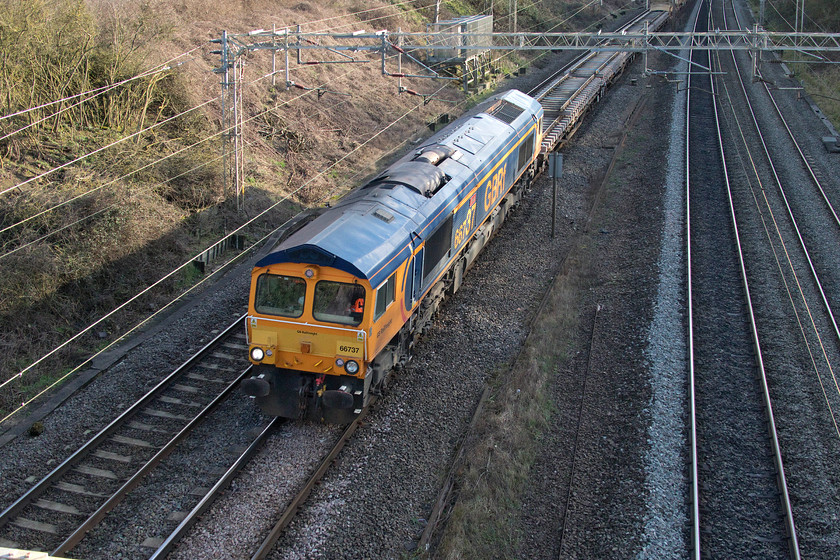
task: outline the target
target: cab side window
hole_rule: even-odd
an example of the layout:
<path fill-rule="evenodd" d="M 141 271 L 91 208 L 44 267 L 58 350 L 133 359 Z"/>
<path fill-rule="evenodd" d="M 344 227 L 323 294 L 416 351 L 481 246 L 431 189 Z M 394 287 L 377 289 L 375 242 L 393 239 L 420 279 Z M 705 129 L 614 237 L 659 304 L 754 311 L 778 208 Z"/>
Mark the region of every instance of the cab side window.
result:
<path fill-rule="evenodd" d="M 384 283 L 377 289 L 374 314 L 374 320 L 378 320 L 382 316 L 389 305 L 395 301 L 395 288 L 396 272 Z"/>

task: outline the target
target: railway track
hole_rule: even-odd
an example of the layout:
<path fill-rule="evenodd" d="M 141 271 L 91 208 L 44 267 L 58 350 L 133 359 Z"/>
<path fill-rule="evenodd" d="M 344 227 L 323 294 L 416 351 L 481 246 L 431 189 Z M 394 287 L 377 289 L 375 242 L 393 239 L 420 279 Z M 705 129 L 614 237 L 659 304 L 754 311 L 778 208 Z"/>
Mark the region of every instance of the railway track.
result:
<path fill-rule="evenodd" d="M 748 558 L 799 558 L 798 544 L 752 300 L 730 182 L 716 98 L 716 82 L 709 77 L 697 84 L 698 77 L 689 76 L 687 163 L 687 206 L 688 284 L 690 328 L 690 398 L 692 445 L 693 558 L 704 556 Z M 694 52 L 693 62 L 703 68 L 715 68 L 709 53 Z M 707 7 L 698 16 L 698 26 L 712 21 Z M 777 515 L 781 503 L 782 515 Z"/>
<path fill-rule="evenodd" d="M 554 137 L 552 149 L 570 136 L 576 128 L 587 107 L 598 99 L 615 75 L 605 80 L 602 75 L 606 69 L 620 71 L 629 60 L 622 62 L 586 59 L 592 65 L 587 67 L 590 74 L 588 78 L 569 72 L 562 76 L 558 76 L 546 91 L 546 108 L 553 110 L 551 119 L 546 118 L 544 126 L 560 127 L 563 132 Z M 218 485 L 207 494 L 184 520 L 176 531 L 159 546 L 154 557 L 163 557 L 168 553 L 191 524 L 206 510 L 207 506 L 230 480 L 229 476 L 224 483 L 221 479 Z M 310 481 L 301 493 L 302 498 L 295 500 L 289 510 L 281 516 L 281 523 L 287 524 L 308 493 L 314 483 Z M 590 100 L 582 110 L 575 100 L 575 96 L 587 96 Z M 573 92 L 569 87 L 572 81 L 583 78 Z M 249 460 L 245 455 L 237 462 L 240 466 Z M 328 468 L 331 461 L 330 456 L 322 465 L 324 469 Z M 261 549 L 271 550 L 272 544 L 265 544 Z M 557 98 L 562 94 L 570 97 L 564 101 Z M 55 550 L 59 552 L 65 550 L 63 543 Z M 346 439 L 342 437 L 339 442 L 342 446 Z M 282 527 L 271 532 L 282 532 Z M 263 433 L 267 433 L 272 429 L 268 427 Z M 69 536 L 64 542 L 72 540 Z M 609 56 L 614 59 L 614 52 Z M 235 379 L 231 385 L 237 384 Z M 176 406 L 174 402 L 167 403 Z M 0 525 L 6 523 L 0 520 Z"/>
<path fill-rule="evenodd" d="M 270 434 L 276 430 L 280 425 L 286 423 L 285 419 L 275 417 L 270 421 L 249 446 L 245 449 L 213 487 L 212 486 L 193 508 L 180 522 L 170 535 L 159 543 L 154 553 L 150 556 L 150 560 L 156 560 L 166 558 L 169 553 L 173 551 L 180 541 L 208 510 L 219 496 L 225 491 L 244 466 L 251 460 Z"/>
<path fill-rule="evenodd" d="M 606 90 L 622 73 L 626 67 L 633 59 L 633 53 L 623 52 L 590 52 L 582 55 L 532 90 L 528 94 L 538 100 L 544 109 L 541 150 L 542 155 L 556 150 L 572 136 L 582 122 L 582 117 L 600 98 Z M 652 31 L 659 29 L 668 20 L 668 12 L 652 10 L 641 14 L 617 31 L 637 32 L 647 27 Z"/>
<path fill-rule="evenodd" d="M 314 487 L 325 475 L 342 449 L 350 439 L 370 409 L 366 409 L 361 416 L 348 427 L 335 442 L 332 448 L 307 480 L 300 484 L 300 489 L 279 514 L 276 522 L 264 537 L 261 544 L 253 554 L 252 558 L 256 559 L 265 558 L 275 549 L 277 541 L 300 510 Z M 572 100 L 566 106 L 574 106 L 574 95 L 588 95 L 587 87 L 597 80 L 598 88 L 605 88 L 615 76 L 611 76 L 609 81 L 602 80 L 596 75 L 604 72 L 605 66 L 622 57 L 610 52 L 609 61 L 600 60 L 595 63 L 588 58 L 585 62 L 580 59 L 539 86 L 546 96 L 550 97 L 555 94 L 555 90 L 562 89 Z M 572 68 L 576 73 L 591 72 L 593 77 L 572 91 L 568 90 L 569 78 Z M 435 522 L 431 521 L 420 540 L 420 547 L 425 546 L 430 541 Z M 171 549 L 171 545 L 162 545 L 153 558 L 161 557 Z M 620 72 L 626 61 L 610 67 L 611 71 Z M 448 494 L 445 490 L 438 501 L 439 506 L 445 504 Z M 580 111 L 574 114 L 572 118 L 575 125 L 584 112 Z M 436 508 L 430 517 L 437 520 L 442 508 Z M 641 25 L 644 16 L 634 21 L 633 25 Z M 568 138 L 574 130 L 568 130 L 562 139 Z M 589 96 L 588 103 L 596 102 L 598 98 Z M 560 112 L 555 112 L 553 118 L 559 118 Z M 553 122 L 553 127 L 559 123 Z M 444 486 L 451 489 L 451 485 Z"/>
<path fill-rule="evenodd" d="M 335 461 L 341 451 L 357 430 L 361 426 L 371 407 L 375 404 L 377 397 L 373 395 L 368 405 L 343 431 L 335 443 L 295 496 L 285 508 L 264 539 L 252 556 L 252 560 L 262 560 L 270 554 L 283 532 L 293 520 L 313 489 L 321 480 Z"/>
<path fill-rule="evenodd" d="M 580 123 L 580 119 L 591 104 L 596 102 L 602 93 L 622 71 L 631 58 L 625 53 L 606 53 L 608 56 L 585 56 L 579 58 L 537 87 L 551 112 L 546 119 L 548 126 L 564 132 L 553 137 L 551 147 L 555 148 L 570 137 Z M 298 513 L 313 489 L 328 471 L 341 451 L 362 423 L 370 407 L 368 407 L 355 421 L 346 428 L 309 478 L 302 484 L 300 489 L 284 508 L 277 520 L 252 556 L 253 560 L 265 558 L 273 551 L 282 534 Z M 432 537 L 434 527 L 446 504 L 451 484 L 445 484 L 430 518 L 431 520 L 418 543 L 421 548 L 428 545 Z M 629 26 L 643 26 L 645 21 L 654 21 L 657 28 L 665 20 L 661 13 L 652 14 L 646 13 L 633 21 Z M 153 558 L 162 557 L 172 547 L 164 548 L 163 544 Z M 484 398 L 480 400 L 473 417 L 480 411 Z M 456 459 L 450 472 L 455 472 L 458 463 Z M 461 456 L 463 450 L 455 453 L 457 458 Z M 567 98 L 563 101 L 557 106 L 560 97 Z M 588 73 L 590 78 L 581 78 Z M 584 99 L 576 101 L 582 95 Z"/>
<path fill-rule="evenodd" d="M 721 60 L 737 78 L 737 89 L 727 97 L 742 105 L 747 116 L 745 128 L 751 125 L 755 133 L 743 133 L 749 144 L 744 150 L 750 149 L 758 155 L 749 158 L 758 169 L 749 170 L 753 175 L 768 177 L 766 183 L 778 193 L 778 214 L 786 215 L 792 231 L 792 246 L 798 245 L 817 296 L 806 298 L 812 302 L 808 307 L 821 307 L 829 328 L 813 329 L 822 331 L 816 338 L 829 337 L 840 344 L 840 329 L 833 309 L 840 306 L 840 250 L 840 220 L 829 190 L 823 185 L 825 178 L 817 169 L 813 158 L 807 154 L 793 133 L 778 104 L 767 82 L 760 80 L 760 91 L 772 106 L 776 117 L 760 119 L 755 106 L 757 92 L 748 88 L 749 72 L 733 53 L 729 53 Z M 762 130 L 780 127 L 786 131 L 786 141 L 778 136 L 770 140 Z M 720 16 L 725 27 L 732 18 L 736 27 L 742 27 L 735 12 L 729 19 L 724 9 Z M 795 154 L 800 167 L 777 165 L 777 161 L 788 161 L 791 154 Z M 820 340 L 811 343 L 819 354 Z"/>
<path fill-rule="evenodd" d="M 787 483 L 796 528 L 790 520 L 788 531 L 791 556 L 831 557 L 836 549 L 836 535 L 823 527 L 823 520 L 837 510 L 836 492 L 837 478 L 832 467 L 840 451 L 840 389 L 835 371 L 840 358 L 840 341 L 833 311 L 840 297 L 840 274 L 837 267 L 840 236 L 834 205 L 840 186 L 832 175 L 819 170 L 827 161 L 817 161 L 803 145 L 815 131 L 790 120 L 799 103 L 785 85 L 786 79 L 774 64 L 758 67 L 768 75 L 753 76 L 752 62 L 745 53 L 719 52 L 715 62 L 722 73 L 714 80 L 721 105 L 721 120 L 727 139 L 726 163 L 731 171 L 733 204 L 746 234 L 744 247 L 756 313 L 756 330 L 761 334 L 765 365 L 777 428 L 776 435 L 787 469 L 776 468 Z M 715 28 L 741 27 L 734 2 L 722 2 L 715 5 Z"/>
<path fill-rule="evenodd" d="M 241 356 L 245 348 L 240 319 L 220 334 L 39 481 L 0 514 L 0 530 L 4 541 L 31 549 L 52 550 L 54 555 L 66 555 L 96 526 L 153 470 L 234 391 L 248 370 L 241 367 Z"/>

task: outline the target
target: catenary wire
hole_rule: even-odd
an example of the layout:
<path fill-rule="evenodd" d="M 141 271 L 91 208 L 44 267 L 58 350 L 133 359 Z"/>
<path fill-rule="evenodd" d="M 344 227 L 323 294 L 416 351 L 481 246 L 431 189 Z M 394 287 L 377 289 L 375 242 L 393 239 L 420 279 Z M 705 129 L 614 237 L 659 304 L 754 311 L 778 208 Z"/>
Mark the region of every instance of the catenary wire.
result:
<path fill-rule="evenodd" d="M 0 141 L 4 140 L 83 104 L 130 82 L 174 69 L 182 65 L 195 60 L 195 58 L 175 63 L 175 61 L 205 46 L 206 44 L 194 48 L 152 68 L 124 80 L 81 93 L 70 96 L 35 107 L 26 109 L 0 117 L 1 120 L 21 115 L 68 101 L 84 96 L 89 96 L 70 105 L 8 133 L 0 137 Z"/>
<path fill-rule="evenodd" d="M 61 345 L 55 348 L 1 384 L 0 389 L 22 375 L 96 326 L 109 317 L 149 291 L 153 287 L 167 279 L 191 262 L 190 260 L 138 294 L 122 304 L 78 333 Z M 418 108 L 415 107 L 387 126 L 375 135 L 349 152 L 332 164 L 324 171 L 318 174 L 282 199 L 243 224 L 233 233 L 240 230 L 297 192 L 330 169 L 366 145 L 372 140 Z M 273 112 L 303 97 L 311 94 L 315 89 L 304 92 L 297 96 L 280 103 L 268 110 Z M 248 122 L 266 113 L 262 112 L 249 118 L 243 122 Z M 216 134 L 216 136 L 229 131 L 233 126 Z M 222 241 L 218 241 L 209 246 L 211 248 Z M 356 70 L 350 70 L 344 74 L 348 75 Z M 443 86 L 437 91 L 441 91 L 447 86 Z M 333 77 L 322 85 L 326 85 Z"/>
<path fill-rule="evenodd" d="M 150 286 L 130 300 L 126 302 L 119 307 L 114 310 L 109 314 L 99 320 L 88 327 L 83 331 L 64 343 L 65 344 L 53 350 L 51 353 L 44 356 L 37 361 L 32 364 L 15 376 L 9 380 L 0 384 L 0 389 L 12 380 L 20 377 L 27 371 L 48 357 L 53 353 L 59 350 L 74 340 L 79 336 L 87 332 L 117 311 L 119 310 L 150 290 L 161 282 L 167 279 L 180 270 L 192 261 L 190 261 L 183 265 L 174 271 L 170 272 L 167 276 L 155 283 Z M 390 124 L 364 143 L 353 150 L 337 161 L 332 164 L 324 171 L 320 173 L 299 187 L 294 191 L 253 218 L 241 226 L 240 225 L 240 230 L 245 227 L 251 223 L 257 218 L 263 215 L 275 207 L 282 202 L 288 199 L 288 197 L 297 192 L 306 186 L 311 183 L 311 181 L 323 175 L 323 173 L 330 169 L 348 157 L 353 153 L 371 141 L 386 130 L 395 124 L 400 120 L 418 108 L 419 105 L 407 112 L 404 116 Z M 215 99 L 206 102 L 186 112 L 194 110 L 205 105 L 210 102 L 214 101 Z M 443 90 L 447 86 L 443 86 L 437 90 L 435 94 Z M 249 121 L 263 114 L 262 112 L 260 115 L 256 115 L 250 119 L 248 119 Z M 271 110 L 274 110 L 287 103 L 285 103 L 276 107 Z M 509 51 L 505 56 L 510 55 L 513 51 Z M 80 158 L 68 163 L 73 163 L 78 160 L 84 158 Z M 308 94 L 310 92 L 307 92 L 298 97 Z M 157 123 L 160 124 L 167 121 L 162 121 L 162 123 Z M 176 117 L 171 117 L 169 120 Z M 34 178 L 29 180 L 31 181 L 35 179 Z M 106 147 L 100 149 L 108 148 Z M 92 152 L 92 154 L 97 152 Z M 184 113 L 180 114 L 183 115 Z M 57 381 L 60 382 L 61 380 Z"/>
<path fill-rule="evenodd" d="M 192 144 L 160 158 L 141 167 L 133 170 L 127 173 L 61 202 L 7 226 L 0 228 L 0 234 L 9 230 L 20 226 L 57 209 L 70 204 L 118 182 L 156 165 L 166 160 L 198 146 L 233 130 L 236 126 L 234 125 L 206 137 Z M 245 84 L 247 86 L 253 85 L 272 76 L 272 73 L 268 73 Z M 251 121 L 261 116 L 266 112 L 261 112 L 243 121 L 243 124 Z M 221 98 L 221 95 L 213 99 L 207 101 L 198 107 L 200 107 Z M 0 255 L 0 259 L 16 251 L 18 248 L 14 250 Z M 49 172 L 45 172 L 43 175 L 59 169 L 57 168 Z M 87 157 L 96 152 L 92 152 L 84 157 Z M 185 115 L 186 111 L 180 114 Z M 172 119 L 180 115 L 169 118 Z M 397 55 L 391 55 L 392 58 Z"/>
<path fill-rule="evenodd" d="M 85 334 L 115 314 L 179 272 L 192 263 L 191 258 L 101 318 L 86 327 L 78 333 L 31 364 L 14 376 L 0 384 L 1 389 L 16 379 L 20 379 L 28 371 Z M 419 103 L 378 131 L 369 138 L 328 166 L 291 192 L 241 225 L 227 236 L 243 231 L 247 227 L 317 179 L 325 175 L 333 168 L 361 149 L 423 105 Z M 115 341 L 89 358 L 82 364 L 71 370 L 42 391 L 0 420 L 1 423 L 13 416 L 43 394 L 83 367 L 85 363 L 109 349 L 118 342 Z M 126 334 L 132 333 L 187 294 L 194 290 L 214 276 L 212 274 L 187 290 L 177 298 L 168 303 L 159 310 L 145 319 L 130 330 Z M 273 231 L 254 243 L 252 247 L 256 247 L 273 235 Z M 306 92 L 294 99 L 307 95 L 312 92 Z M 234 259 L 219 268 L 221 270 Z M 210 246 L 211 248 L 221 242 L 217 242 Z M 442 90 L 447 86 L 442 86 L 438 91 Z"/>

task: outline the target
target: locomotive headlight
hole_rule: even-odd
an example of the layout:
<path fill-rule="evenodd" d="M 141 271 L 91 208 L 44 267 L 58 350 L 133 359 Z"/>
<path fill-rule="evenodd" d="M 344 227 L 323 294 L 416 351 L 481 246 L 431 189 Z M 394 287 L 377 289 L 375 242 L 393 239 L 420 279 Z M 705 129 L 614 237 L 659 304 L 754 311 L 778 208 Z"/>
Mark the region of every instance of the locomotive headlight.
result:
<path fill-rule="evenodd" d="M 349 360 L 343 365 L 348 374 L 355 375 L 359 370 L 359 364 L 355 361 Z"/>
<path fill-rule="evenodd" d="M 256 362 L 262 361 L 265 356 L 265 353 L 263 349 L 259 347 L 253 347 L 250 352 L 251 359 Z"/>
<path fill-rule="evenodd" d="M 338 367 L 343 367 L 345 363 L 343 359 L 341 358 L 337 358 L 335 361 L 335 365 Z"/>

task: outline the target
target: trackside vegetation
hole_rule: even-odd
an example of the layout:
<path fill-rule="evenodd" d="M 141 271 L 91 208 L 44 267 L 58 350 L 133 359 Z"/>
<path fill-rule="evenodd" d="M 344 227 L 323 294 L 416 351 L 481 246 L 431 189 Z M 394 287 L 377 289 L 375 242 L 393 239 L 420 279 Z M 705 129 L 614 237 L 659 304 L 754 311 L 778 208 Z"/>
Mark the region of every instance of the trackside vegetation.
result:
<path fill-rule="evenodd" d="M 241 212 L 223 182 L 218 74 L 211 72 L 220 63 L 208 41 L 226 29 L 235 33 L 266 26 L 325 21 L 338 28 L 423 30 L 434 15 L 434 1 L 410 6 L 392 2 L 278 3 L 270 0 L 230 3 L 185 0 L 174 5 L 167 0 L 29 0 L 0 0 L 0 276 L 0 383 L 15 378 L 0 390 L 0 419 L 172 299 L 205 276 L 191 269 L 158 281 L 234 229 L 278 202 L 277 209 L 257 220 L 245 234 L 249 245 L 303 207 L 334 199 L 376 169 L 377 162 L 424 134 L 425 125 L 442 113 L 459 114 L 470 102 L 457 88 L 431 81 L 403 82 L 415 90 L 437 94 L 425 99 L 397 94 L 395 80 L 382 77 L 377 64 L 293 68 L 295 82 L 340 94 L 286 91 L 281 80 L 259 80 L 270 68 L 270 58 L 249 57 L 244 98 L 245 184 L 247 195 Z M 539 10 L 522 2 L 517 25 L 522 30 L 573 30 L 608 10 L 563 0 L 547 0 Z M 462 0 L 441 3 L 441 18 L 492 11 L 502 30 L 511 24 L 510 4 Z M 78 334 L 71 344 L 34 368 L 29 367 L 45 353 Z M 507 72 L 526 62 L 522 57 L 500 57 L 499 66 Z M 131 299 L 131 303 L 91 329 L 86 328 Z M 140 299 L 131 298 L 154 283 L 156 288 Z M 612 8 L 626 3 L 608 0 Z M 383 109 L 383 95 L 391 96 Z"/>
<path fill-rule="evenodd" d="M 464 470 L 457 490 L 458 498 L 447 522 L 435 557 L 443 558 L 481 559 L 488 558 L 516 559 L 520 540 L 524 538 L 519 525 L 522 496 L 544 432 L 548 428 L 553 408 L 551 384 L 557 368 L 569 367 L 580 323 L 578 312 L 582 291 L 587 289 L 587 263 L 571 259 L 564 268 L 576 273 L 562 275 L 555 284 L 545 305 L 534 322 L 524 349 L 515 363 L 494 373 L 492 395 L 481 420 L 477 423 L 474 442 L 466 456 Z"/>

